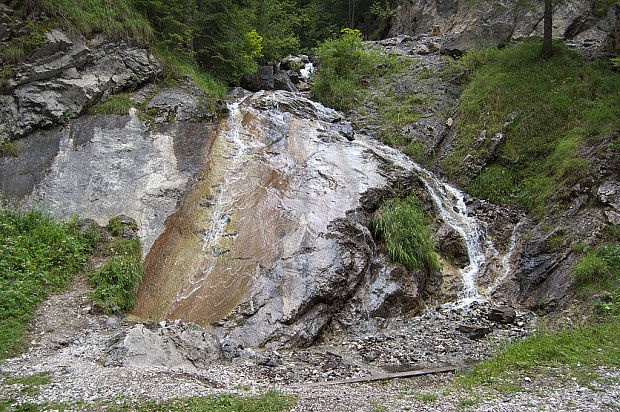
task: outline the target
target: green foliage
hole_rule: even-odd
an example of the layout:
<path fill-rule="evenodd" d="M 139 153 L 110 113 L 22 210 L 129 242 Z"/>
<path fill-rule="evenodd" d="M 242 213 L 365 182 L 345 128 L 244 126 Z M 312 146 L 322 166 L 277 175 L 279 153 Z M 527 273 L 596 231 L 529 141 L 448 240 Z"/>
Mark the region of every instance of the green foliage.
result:
<path fill-rule="evenodd" d="M 19 156 L 20 152 L 20 150 L 18 146 L 14 143 L 9 141 L 4 141 L 0 146 L 0 157 L 15 157 Z"/>
<path fill-rule="evenodd" d="M 214 107 L 216 99 L 221 99 L 225 97 L 227 92 L 227 88 L 225 84 L 217 79 L 209 73 L 194 60 L 183 55 L 174 52 L 167 48 L 159 47 L 155 49 L 157 55 L 163 63 L 163 81 L 167 84 L 175 84 L 178 79 L 188 76 L 195 82 L 197 86 L 204 90 L 210 96 L 210 102 Z"/>
<path fill-rule="evenodd" d="M 391 259 L 402 264 L 410 269 L 424 268 L 430 271 L 439 270 L 439 265 L 434 248 L 434 243 L 428 226 L 429 222 L 420 206 L 416 196 L 412 194 L 402 199 L 398 198 L 387 201 L 375 213 L 373 217 L 373 226 L 375 236 L 382 241 Z"/>
<path fill-rule="evenodd" d="M 540 56 L 540 42 L 533 41 L 499 50 L 495 49 L 469 53 L 454 66 L 469 76 L 458 111 L 457 133 L 458 139 L 456 151 L 444 160 L 442 164 L 446 172 L 465 184 L 470 193 L 497 203 L 521 205 L 542 215 L 546 212 L 548 201 L 568 202 L 568 187 L 583 180 L 589 172 L 589 165 L 579 154 L 584 147 L 592 146 L 609 140 L 617 145 L 617 131 L 620 125 L 620 107 L 617 103 L 617 91 L 620 86 L 620 75 L 611 71 L 608 65 L 598 62 L 588 62 L 578 53 L 559 44 L 555 45 L 555 56 L 544 61 Z M 490 138 L 500 133 L 506 134 L 503 143 L 491 157 L 495 159 L 474 175 L 464 176 L 461 168 L 464 157 L 470 154 L 475 159 L 488 154 Z M 488 137 L 482 144 L 478 138 L 485 129 Z"/>
<path fill-rule="evenodd" d="M 104 245 L 101 252 L 101 255 L 106 256 L 113 256 L 134 257 L 139 258 L 141 255 L 141 246 L 140 241 L 137 237 L 136 239 L 116 239 Z"/>
<path fill-rule="evenodd" d="M 125 94 L 118 94 L 109 97 L 105 102 L 96 105 L 91 107 L 88 112 L 90 114 L 121 115 L 128 115 L 130 110 L 134 105 L 133 101 Z"/>
<path fill-rule="evenodd" d="M 76 221 L 62 223 L 39 211 L 18 212 L 0 209 L 0 357 L 4 358 L 15 353 L 22 345 L 23 333 L 37 304 L 51 293 L 69 285 L 74 275 L 81 270 L 88 259 L 92 245 L 87 239 L 79 235 Z"/>
<path fill-rule="evenodd" d="M 93 299 L 103 305 L 109 312 L 130 311 L 133 307 L 136 294 L 143 275 L 143 267 L 140 259 L 133 256 L 114 256 L 103 267 L 90 273 L 88 277 L 90 284 L 94 287 Z"/>
<path fill-rule="evenodd" d="M 379 65 L 394 66 L 395 61 L 386 56 L 374 51 L 364 49 L 361 38 L 361 31 L 344 28 L 339 38 L 329 39 L 323 42 L 317 50 L 318 58 L 317 57 L 318 68 L 312 88 L 312 96 L 326 105 L 336 109 L 346 111 L 359 104 L 366 91 L 367 86 L 371 81 L 376 80 L 381 72 L 377 69 Z"/>
<path fill-rule="evenodd" d="M 144 43 L 152 38 L 153 30 L 147 19 L 137 11 L 132 0 L 28 0 L 21 3 L 21 11 L 26 16 L 33 10 L 41 10 L 55 18 L 56 24 L 67 26 L 74 28 L 86 36 L 92 36 L 98 33 L 104 33 L 113 38 L 130 38 Z"/>
<path fill-rule="evenodd" d="M 285 57 L 290 54 L 298 52 L 299 46 L 299 39 L 296 32 L 301 22 L 301 18 L 298 14 L 298 8 L 295 1 L 287 0 L 264 0 L 262 1 L 254 1 L 252 6 L 246 15 L 248 15 L 248 26 L 254 28 L 263 39 L 262 44 L 263 48 L 258 60 L 261 62 L 275 62 Z"/>

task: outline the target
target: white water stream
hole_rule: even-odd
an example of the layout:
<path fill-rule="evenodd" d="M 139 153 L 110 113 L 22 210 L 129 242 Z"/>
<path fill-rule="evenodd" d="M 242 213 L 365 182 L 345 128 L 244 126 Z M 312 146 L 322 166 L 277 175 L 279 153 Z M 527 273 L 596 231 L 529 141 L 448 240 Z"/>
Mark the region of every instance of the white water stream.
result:
<path fill-rule="evenodd" d="M 464 198 L 463 192 L 440 180 L 429 171 L 415 163 L 405 155 L 394 149 L 384 146 L 380 149 L 385 153 L 378 152 L 377 147 L 366 146 L 380 157 L 389 154 L 389 158 L 398 158 L 400 166 L 408 170 L 415 170 L 427 189 L 442 219 L 464 239 L 470 263 L 460 271 L 463 287 L 456 302 L 446 304 L 446 306 L 457 308 L 463 308 L 474 302 L 487 300 L 490 295 L 508 275 L 511 269 L 511 260 L 516 249 L 518 225 L 514 228 L 508 249 L 501 259 L 501 274 L 484 294 L 479 291 L 476 282 L 479 276 L 486 270 L 489 258 L 500 254 L 487 236 L 486 224 L 469 214 Z"/>

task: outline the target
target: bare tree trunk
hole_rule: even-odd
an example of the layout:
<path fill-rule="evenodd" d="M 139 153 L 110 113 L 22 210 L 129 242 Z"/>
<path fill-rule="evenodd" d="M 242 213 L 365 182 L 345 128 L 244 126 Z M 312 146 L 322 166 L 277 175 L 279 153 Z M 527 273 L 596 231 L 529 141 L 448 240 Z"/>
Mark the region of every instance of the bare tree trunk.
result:
<path fill-rule="evenodd" d="M 553 55 L 552 36 L 552 16 L 553 12 L 552 5 L 552 0 L 545 0 L 544 15 L 544 20 L 543 24 L 544 28 L 542 54 L 545 59 L 550 57 Z"/>

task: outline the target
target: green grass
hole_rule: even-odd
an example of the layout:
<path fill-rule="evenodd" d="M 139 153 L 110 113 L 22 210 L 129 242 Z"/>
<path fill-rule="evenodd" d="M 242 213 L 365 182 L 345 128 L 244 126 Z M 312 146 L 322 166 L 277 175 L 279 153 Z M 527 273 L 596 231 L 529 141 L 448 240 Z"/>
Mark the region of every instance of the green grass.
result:
<path fill-rule="evenodd" d="M 5 141 L 0 146 L 0 157 L 15 157 L 19 156 L 20 152 L 20 150 L 18 146 L 14 143 L 13 142 Z"/>
<path fill-rule="evenodd" d="M 18 410 L 36 411 L 51 410 L 104 410 L 114 412 L 142 411 L 179 412 L 273 412 L 288 411 L 296 403 L 297 397 L 274 391 L 269 391 L 263 394 L 244 397 L 232 394 L 222 394 L 203 397 L 197 397 L 164 401 L 144 401 L 134 400 L 119 404 L 113 401 L 90 404 L 80 404 L 76 405 L 55 403 L 39 405 L 29 404 L 26 408 Z M 9 409 L 14 400 L 0 400 L 0 411 Z"/>
<path fill-rule="evenodd" d="M 360 104 L 367 92 L 368 85 L 380 76 L 388 73 L 399 66 L 396 58 L 382 54 L 372 50 L 366 50 L 363 45 L 359 31 L 344 29 L 341 37 L 327 40 L 322 43 L 317 50 L 318 57 L 317 61 L 318 67 L 312 87 L 312 97 L 326 105 L 339 110 L 346 111 Z"/>
<path fill-rule="evenodd" d="M 0 49 L 0 59 L 5 65 L 10 64 L 16 64 L 22 62 L 28 54 L 31 51 L 45 42 L 45 27 L 32 21 L 26 21 L 17 31 L 17 35 L 13 36 L 8 42 L 4 43 Z"/>
<path fill-rule="evenodd" d="M 96 105 L 89 108 L 88 113 L 91 114 L 120 115 L 128 115 L 130 110 L 134 105 L 133 101 L 125 94 L 118 94 L 109 97 L 106 101 Z"/>
<path fill-rule="evenodd" d="M 227 92 L 227 88 L 226 84 L 218 80 L 199 65 L 196 61 L 162 46 L 154 48 L 157 55 L 163 63 L 163 80 L 165 84 L 174 85 L 181 79 L 186 76 L 191 78 L 199 88 L 203 89 L 209 96 L 212 100 L 225 98 Z"/>
<path fill-rule="evenodd" d="M 89 282 L 94 289 L 92 297 L 95 301 L 100 303 L 107 312 L 130 311 L 133 307 L 136 294 L 143 275 L 143 265 L 141 259 L 141 244 L 139 238 L 131 239 L 125 239 L 121 238 L 125 225 L 134 230 L 138 229 L 134 221 L 128 224 L 123 224 L 119 215 L 110 219 L 106 228 L 116 238 L 101 246 L 101 255 L 110 257 L 103 267 L 90 272 L 88 277 Z"/>
<path fill-rule="evenodd" d="M 5 358 L 16 353 L 23 346 L 24 332 L 37 304 L 47 297 L 51 292 L 57 291 L 69 285 L 74 275 L 79 272 L 87 261 L 93 246 L 87 238 L 78 234 L 78 228 L 75 221 L 65 223 L 56 221 L 42 212 L 34 210 L 19 212 L 1 209 L 0 214 L 0 358 Z"/>
<path fill-rule="evenodd" d="M 149 41 L 153 36 L 154 32 L 148 20 L 137 11 L 132 0 L 24 0 L 21 5 L 21 11 L 25 16 L 33 9 L 44 11 L 54 18 L 56 24 L 73 28 L 88 37 L 103 33 L 114 39 L 122 38 L 145 42 Z"/>
<path fill-rule="evenodd" d="M 588 62 L 578 53 L 560 44 L 555 44 L 555 56 L 544 61 L 540 56 L 540 42 L 532 41 L 500 50 L 494 49 L 470 53 L 454 65 L 468 75 L 457 116 L 457 144 L 455 152 L 443 161 L 442 166 L 447 173 L 466 186 L 468 192 L 496 203 L 523 206 L 541 216 L 548 210 L 547 206 L 550 201 L 566 205 L 570 202 L 569 188 L 584 179 L 590 171 L 588 161 L 580 156 L 587 148 L 599 145 L 617 145 L 620 114 L 616 91 L 620 88 L 620 74 L 612 72 L 607 62 Z M 462 167 L 465 156 L 471 154 L 475 160 L 487 156 L 490 150 L 488 141 L 481 143 L 476 141 L 484 129 L 489 137 L 505 132 L 505 140 L 480 172 L 464 175 Z"/>
<path fill-rule="evenodd" d="M 484 386 L 503 392 L 514 392 L 520 390 L 520 375 L 533 375 L 541 373 L 549 373 L 548 368 L 562 371 L 560 375 L 568 375 L 585 384 L 597 378 L 594 368 L 602 365 L 620 367 L 620 272 L 620 245 L 616 242 L 600 245 L 587 252 L 574 269 L 575 282 L 580 291 L 580 296 L 585 303 L 593 303 L 596 310 L 594 315 L 578 326 L 557 330 L 541 330 L 526 339 L 508 345 L 490 360 L 480 363 L 468 374 L 461 376 L 458 380 L 459 384 L 469 389 Z"/>
<path fill-rule="evenodd" d="M 429 228 L 429 220 L 421 209 L 418 199 L 412 194 L 405 198 L 398 198 L 387 201 L 376 211 L 373 217 L 373 227 L 375 236 L 383 243 L 391 259 L 402 264 L 410 269 L 423 268 L 433 272 L 440 268 Z"/>
<path fill-rule="evenodd" d="M 3 382 L 3 384 L 8 385 L 19 384 L 31 386 L 36 386 L 43 385 L 47 384 L 51 382 L 51 377 L 48 371 L 27 376 L 10 378 Z"/>

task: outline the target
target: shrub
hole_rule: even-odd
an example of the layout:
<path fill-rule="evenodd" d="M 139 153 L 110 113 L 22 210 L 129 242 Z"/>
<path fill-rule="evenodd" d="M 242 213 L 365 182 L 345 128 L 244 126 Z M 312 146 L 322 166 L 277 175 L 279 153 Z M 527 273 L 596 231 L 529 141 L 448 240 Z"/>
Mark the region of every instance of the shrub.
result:
<path fill-rule="evenodd" d="M 403 199 L 398 198 L 387 201 L 375 213 L 373 220 L 374 235 L 383 242 L 391 259 L 402 264 L 410 269 L 423 268 L 433 272 L 440 268 L 429 228 L 429 222 L 421 208 L 415 195 L 410 195 Z"/>
<path fill-rule="evenodd" d="M 336 109 L 346 111 L 358 104 L 369 81 L 378 77 L 377 65 L 385 64 L 389 65 L 394 63 L 389 57 L 364 48 L 359 30 L 347 29 L 342 29 L 342 35 L 338 38 L 325 40 L 319 47 L 317 51 L 317 60 L 318 68 L 312 88 L 313 97 L 326 105 Z"/>

